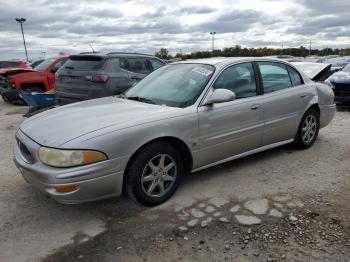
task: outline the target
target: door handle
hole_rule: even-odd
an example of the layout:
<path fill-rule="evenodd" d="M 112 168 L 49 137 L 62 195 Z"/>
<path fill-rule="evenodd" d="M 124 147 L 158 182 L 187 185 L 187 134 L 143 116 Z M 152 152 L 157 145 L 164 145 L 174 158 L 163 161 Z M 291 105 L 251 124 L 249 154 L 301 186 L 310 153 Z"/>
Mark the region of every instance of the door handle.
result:
<path fill-rule="evenodd" d="M 304 98 L 306 98 L 310 96 L 308 94 L 304 94 L 299 97 Z"/>
<path fill-rule="evenodd" d="M 260 105 L 253 105 L 251 108 L 251 110 L 256 110 L 260 108 Z"/>

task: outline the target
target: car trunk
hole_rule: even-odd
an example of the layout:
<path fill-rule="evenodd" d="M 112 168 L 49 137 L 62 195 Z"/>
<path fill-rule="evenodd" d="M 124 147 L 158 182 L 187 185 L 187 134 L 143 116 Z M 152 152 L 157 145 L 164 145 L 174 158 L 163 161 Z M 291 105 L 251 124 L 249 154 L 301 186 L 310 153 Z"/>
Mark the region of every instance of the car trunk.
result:
<path fill-rule="evenodd" d="M 66 104 L 78 101 L 85 100 L 92 98 L 101 97 L 105 91 L 106 79 L 95 78 L 98 77 L 103 76 L 102 69 L 105 62 L 104 58 L 100 56 L 90 56 L 84 55 L 82 56 L 71 56 L 64 66 L 59 71 L 55 86 L 57 95 L 57 99 L 60 104 Z"/>
<path fill-rule="evenodd" d="M 330 72 L 331 66 L 330 64 L 326 64 L 310 62 L 293 62 L 292 64 L 295 66 L 307 76 L 312 80 L 316 82 L 321 82 L 327 79 L 331 74 Z"/>

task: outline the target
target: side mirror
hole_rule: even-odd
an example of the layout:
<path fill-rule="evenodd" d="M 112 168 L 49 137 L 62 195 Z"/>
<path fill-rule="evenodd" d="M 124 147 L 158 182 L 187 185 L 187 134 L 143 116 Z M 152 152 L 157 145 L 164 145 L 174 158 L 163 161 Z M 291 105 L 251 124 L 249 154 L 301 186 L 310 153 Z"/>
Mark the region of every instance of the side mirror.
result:
<path fill-rule="evenodd" d="M 227 89 L 215 89 L 211 95 L 204 104 L 205 105 L 211 105 L 217 103 L 221 103 L 228 102 L 232 101 L 236 99 L 236 97 L 235 93 Z"/>

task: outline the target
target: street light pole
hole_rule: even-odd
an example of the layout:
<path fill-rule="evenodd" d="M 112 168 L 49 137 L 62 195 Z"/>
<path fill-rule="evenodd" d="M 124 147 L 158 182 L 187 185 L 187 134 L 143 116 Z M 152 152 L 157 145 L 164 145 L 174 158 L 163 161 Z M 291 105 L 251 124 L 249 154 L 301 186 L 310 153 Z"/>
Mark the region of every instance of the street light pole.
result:
<path fill-rule="evenodd" d="M 216 33 L 217 32 L 210 32 L 210 34 L 212 37 L 212 51 L 214 51 L 214 37 Z"/>
<path fill-rule="evenodd" d="M 28 57 L 27 52 L 25 38 L 24 38 L 23 23 L 27 20 L 24 18 L 15 18 L 16 21 L 20 23 L 21 27 L 22 34 L 23 40 L 25 50 L 26 58 L 27 63 L 28 61 Z"/>

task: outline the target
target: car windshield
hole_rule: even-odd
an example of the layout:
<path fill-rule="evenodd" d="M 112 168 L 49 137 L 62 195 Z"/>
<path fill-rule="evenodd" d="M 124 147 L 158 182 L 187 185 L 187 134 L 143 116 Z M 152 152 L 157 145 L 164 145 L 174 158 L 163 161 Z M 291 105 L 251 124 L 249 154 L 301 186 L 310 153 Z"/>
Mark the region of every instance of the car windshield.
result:
<path fill-rule="evenodd" d="M 42 71 L 41 72 L 46 70 L 55 60 L 54 58 L 50 58 L 48 59 L 47 59 L 42 62 L 37 66 L 34 68 L 38 71 Z"/>
<path fill-rule="evenodd" d="M 192 105 L 196 101 L 215 70 L 214 66 L 201 64 L 173 64 L 160 68 L 145 78 L 132 88 L 126 93 L 126 98 L 137 100 L 143 102 L 182 108 Z"/>
<path fill-rule="evenodd" d="M 350 63 L 348 63 L 342 70 L 342 71 L 350 73 Z"/>

